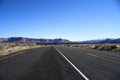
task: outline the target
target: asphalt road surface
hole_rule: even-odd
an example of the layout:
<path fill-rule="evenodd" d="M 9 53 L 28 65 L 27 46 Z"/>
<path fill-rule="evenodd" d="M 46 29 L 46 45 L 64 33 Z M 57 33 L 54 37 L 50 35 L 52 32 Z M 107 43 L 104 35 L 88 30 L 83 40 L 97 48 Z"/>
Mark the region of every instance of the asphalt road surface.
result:
<path fill-rule="evenodd" d="M 95 50 L 89 50 L 76 48 L 58 47 L 43 47 L 41 48 L 34 49 L 23 51 L 24 52 L 15 53 L 15 55 L 13 56 L 8 56 L 10 57 L 0 59 L 0 80 L 120 80 L 120 55 L 118 54 L 112 54 L 108 52 L 99 51 Z"/>

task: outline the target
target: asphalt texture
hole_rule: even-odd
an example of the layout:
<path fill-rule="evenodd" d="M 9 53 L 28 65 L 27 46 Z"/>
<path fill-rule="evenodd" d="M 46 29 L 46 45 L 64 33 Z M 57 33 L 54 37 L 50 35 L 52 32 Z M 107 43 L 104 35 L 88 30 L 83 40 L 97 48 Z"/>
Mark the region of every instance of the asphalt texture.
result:
<path fill-rule="evenodd" d="M 59 47 L 58 49 L 73 63 L 76 67 L 84 73 L 84 75 L 85 75 L 91 80 L 120 80 L 120 55 L 116 54 L 113 54 L 108 52 L 95 50 L 91 50 L 76 48 L 71 48 Z"/>
<path fill-rule="evenodd" d="M 7 58 L 0 59 L 0 80 L 85 80 L 70 64 L 66 61 L 54 47 L 41 47 L 43 48 L 31 49 L 21 53 L 23 54 L 18 54 L 14 56 L 11 56 Z M 95 50 L 89 50 L 76 48 L 58 47 L 56 48 L 65 55 L 80 71 L 90 80 L 120 80 L 120 55 L 116 54 L 112 54 L 108 52 L 99 51 Z"/>
<path fill-rule="evenodd" d="M 62 56 L 56 51 L 54 47 L 45 47 L 43 48 L 39 48 L 26 51 L 24 53 L 16 55 L 7 59 L 2 59 L 0 62 L 0 80 L 80 80 L 78 79 L 83 80 L 85 79 L 80 75 L 78 73 Z"/>

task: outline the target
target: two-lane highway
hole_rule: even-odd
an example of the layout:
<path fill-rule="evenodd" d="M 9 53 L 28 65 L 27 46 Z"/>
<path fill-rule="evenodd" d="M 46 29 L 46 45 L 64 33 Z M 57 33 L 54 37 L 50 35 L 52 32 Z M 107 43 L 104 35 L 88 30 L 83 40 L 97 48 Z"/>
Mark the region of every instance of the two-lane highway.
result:
<path fill-rule="evenodd" d="M 40 48 L 29 50 L 26 51 L 21 54 L 16 55 L 7 59 L 1 59 L 0 62 L 0 80 L 88 80 L 120 80 L 120 65 L 119 63 L 120 55 L 114 55 L 113 59 L 111 55 L 109 57 L 109 53 L 105 54 L 99 51 L 89 50 L 79 49 L 75 48 L 57 47 L 43 47 L 41 48 Z M 102 55 L 97 54 L 99 53 L 102 53 Z M 67 61 L 68 58 L 69 61 Z M 65 59 L 66 57 L 67 59 Z"/>
<path fill-rule="evenodd" d="M 16 56 L 11 57 L 7 59 L 4 59 L 0 61 L 0 80 L 80 80 L 78 79 L 83 80 L 85 79 L 75 71 L 73 67 L 60 55 L 54 47 L 42 47 L 44 48 L 39 48 L 26 51 L 24 53 L 16 55 Z"/>
<path fill-rule="evenodd" d="M 116 54 L 112 54 L 108 52 L 92 50 L 81 49 L 77 48 L 72 48 L 58 47 L 58 48 L 72 63 L 80 70 L 91 80 L 120 80 L 120 55 Z M 111 56 L 114 55 L 113 57 Z"/>

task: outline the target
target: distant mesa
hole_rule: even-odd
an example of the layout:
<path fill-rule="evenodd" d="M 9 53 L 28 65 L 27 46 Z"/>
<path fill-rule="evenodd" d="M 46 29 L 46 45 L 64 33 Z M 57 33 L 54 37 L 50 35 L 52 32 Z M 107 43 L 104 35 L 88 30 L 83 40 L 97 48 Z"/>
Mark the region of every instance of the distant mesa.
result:
<path fill-rule="evenodd" d="M 38 42 L 43 43 L 69 43 L 70 41 L 66 39 L 60 39 L 62 38 L 56 39 L 37 39 L 31 38 L 17 37 L 11 37 L 9 38 L 0 38 L 0 43 L 34 43 Z"/>
<path fill-rule="evenodd" d="M 90 40 L 80 42 L 82 43 L 92 43 L 90 44 L 95 43 L 120 43 L 120 38 L 115 39 L 105 38 L 107 39 L 99 40 Z"/>
<path fill-rule="evenodd" d="M 67 39 L 60 39 L 62 38 L 54 39 L 38 39 L 32 38 L 18 37 L 12 37 L 8 38 L 0 38 L 0 43 L 37 43 L 35 42 L 44 43 L 66 43 L 79 44 L 86 44 L 99 43 L 120 43 L 120 38 L 114 39 L 106 38 L 108 39 L 100 40 L 93 40 L 81 41 L 75 42 L 77 41 L 71 41 Z"/>

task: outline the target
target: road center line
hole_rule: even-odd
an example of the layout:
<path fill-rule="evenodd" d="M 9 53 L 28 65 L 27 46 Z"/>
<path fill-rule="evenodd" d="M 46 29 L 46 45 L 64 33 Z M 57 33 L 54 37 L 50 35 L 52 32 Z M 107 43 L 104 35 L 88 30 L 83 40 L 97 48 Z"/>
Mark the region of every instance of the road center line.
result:
<path fill-rule="evenodd" d="M 63 53 L 54 46 L 55 49 L 60 53 L 63 58 L 65 58 L 65 60 L 67 60 L 70 65 L 82 76 L 85 80 L 89 80 L 77 67 L 66 57 L 63 55 Z"/>
<path fill-rule="evenodd" d="M 118 64 L 120 64 L 120 61 L 115 61 L 104 57 L 98 56 L 94 54 L 87 53 L 83 53 L 89 56 L 93 57 L 106 61 Z"/>

